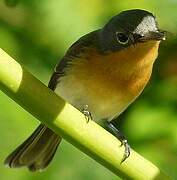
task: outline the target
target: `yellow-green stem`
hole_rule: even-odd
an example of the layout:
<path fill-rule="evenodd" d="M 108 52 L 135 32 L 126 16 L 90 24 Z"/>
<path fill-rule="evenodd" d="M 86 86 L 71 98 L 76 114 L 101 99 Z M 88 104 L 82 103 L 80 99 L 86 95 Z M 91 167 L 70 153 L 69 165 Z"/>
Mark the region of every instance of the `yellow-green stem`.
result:
<path fill-rule="evenodd" d="M 124 163 L 120 163 L 122 159 L 124 151 L 124 147 L 120 147 L 120 142 L 116 138 L 94 122 L 92 121 L 87 122 L 83 114 L 59 97 L 52 91 L 48 88 L 32 75 L 23 67 L 0 48 L 0 89 L 35 117 L 38 119 L 75 146 L 120 177 L 128 179 L 157 179 L 161 180 L 165 179 L 169 179 L 160 169 L 144 158 L 132 150 L 130 156 Z"/>

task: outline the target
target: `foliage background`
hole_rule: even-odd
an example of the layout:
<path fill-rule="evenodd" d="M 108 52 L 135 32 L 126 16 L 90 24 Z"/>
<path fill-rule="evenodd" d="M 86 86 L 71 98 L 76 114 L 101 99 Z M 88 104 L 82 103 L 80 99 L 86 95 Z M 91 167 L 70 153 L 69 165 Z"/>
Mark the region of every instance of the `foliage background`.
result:
<path fill-rule="evenodd" d="M 0 47 L 2 48 L 27 68 L 33 74 L 46 84 L 49 80 L 51 74 L 55 65 L 65 52 L 70 45 L 81 36 L 102 26 L 107 22 L 109 18 L 121 11 L 126 9 L 139 8 L 148 10 L 154 13 L 157 17 L 161 28 L 171 32 L 168 40 L 162 43 L 159 57 L 155 64 L 153 76 L 151 81 L 137 101 L 130 106 L 127 111 L 119 117 L 118 125 L 127 137 L 132 147 L 142 155 L 157 165 L 175 179 L 177 178 L 177 50 L 177 0 L 163 0 L 159 1 L 149 0 L 139 0 L 135 1 L 127 0 L 122 1 L 116 0 L 76 0 L 78 1 L 70 0 L 61 1 L 55 0 L 49 0 L 38 1 L 32 0 L 28 1 L 24 0 L 0 0 Z M 0 91 L 0 180 L 11 179 L 17 180 L 60 179 L 64 180 L 77 179 L 94 179 L 108 179 L 113 180 L 118 178 L 116 176 L 65 141 L 63 141 L 53 161 L 47 170 L 41 173 L 30 173 L 25 169 L 10 169 L 3 166 L 3 161 L 6 156 L 32 132 L 39 122 L 34 120 L 35 119 Z"/>

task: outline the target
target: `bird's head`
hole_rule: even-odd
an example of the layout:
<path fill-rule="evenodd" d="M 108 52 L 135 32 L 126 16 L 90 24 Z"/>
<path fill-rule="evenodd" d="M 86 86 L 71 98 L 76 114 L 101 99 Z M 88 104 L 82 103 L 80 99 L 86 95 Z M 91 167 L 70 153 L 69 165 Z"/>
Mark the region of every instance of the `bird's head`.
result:
<path fill-rule="evenodd" d="M 102 50 L 105 52 L 114 51 L 118 51 L 129 47 L 132 45 L 136 45 L 140 43 L 145 43 L 151 41 L 158 41 L 165 40 L 165 31 L 161 31 L 158 26 L 158 24 L 155 17 L 152 13 L 149 12 L 144 10 L 134 9 L 135 10 L 130 10 L 124 11 L 117 15 L 112 18 L 102 29 L 100 34 L 101 46 Z"/>

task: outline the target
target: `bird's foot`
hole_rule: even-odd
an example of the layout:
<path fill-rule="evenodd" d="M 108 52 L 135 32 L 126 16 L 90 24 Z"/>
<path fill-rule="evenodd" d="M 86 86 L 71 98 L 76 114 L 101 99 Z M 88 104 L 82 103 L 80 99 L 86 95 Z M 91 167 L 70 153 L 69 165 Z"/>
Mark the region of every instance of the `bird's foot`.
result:
<path fill-rule="evenodd" d="M 124 146 L 125 150 L 124 149 L 124 154 L 122 159 L 121 162 L 122 164 L 130 155 L 130 149 L 131 151 L 130 145 L 129 145 L 127 140 L 125 139 L 121 141 L 120 139 L 121 143 L 121 146 Z"/>
<path fill-rule="evenodd" d="M 92 116 L 90 111 L 88 109 L 88 105 L 84 105 L 83 109 L 81 111 L 85 116 L 87 123 L 91 120 L 92 120 Z"/>
<path fill-rule="evenodd" d="M 122 159 L 121 162 L 122 164 L 130 155 L 130 151 L 131 149 L 129 144 L 128 143 L 128 142 L 123 134 L 110 122 L 107 122 L 107 126 L 112 133 L 121 141 L 121 146 L 124 146 L 125 150 L 124 149 L 124 154 Z"/>

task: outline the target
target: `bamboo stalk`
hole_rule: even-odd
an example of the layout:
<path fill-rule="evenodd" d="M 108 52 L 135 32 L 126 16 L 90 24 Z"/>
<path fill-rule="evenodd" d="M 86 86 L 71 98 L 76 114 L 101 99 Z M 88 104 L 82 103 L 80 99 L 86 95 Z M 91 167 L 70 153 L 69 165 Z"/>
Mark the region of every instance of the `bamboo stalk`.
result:
<path fill-rule="evenodd" d="M 122 159 L 124 151 L 124 147 L 120 147 L 120 143 L 115 137 L 98 125 L 93 121 L 87 122 L 83 114 L 69 104 L 67 103 L 48 88 L 32 75 L 23 67 L 0 48 L 0 89 L 35 117 L 38 119 L 75 146 L 120 177 L 128 179 L 161 179 L 171 179 L 163 173 L 160 169 L 144 158 L 132 150 L 130 156 L 124 163 L 120 163 Z"/>

